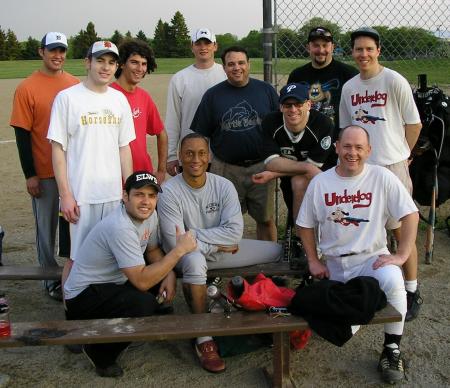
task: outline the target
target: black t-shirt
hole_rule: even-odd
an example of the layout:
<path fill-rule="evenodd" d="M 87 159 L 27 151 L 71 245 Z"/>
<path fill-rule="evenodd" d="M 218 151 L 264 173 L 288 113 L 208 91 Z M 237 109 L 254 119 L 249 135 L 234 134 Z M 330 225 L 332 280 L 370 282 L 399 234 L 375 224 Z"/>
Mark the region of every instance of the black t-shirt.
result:
<path fill-rule="evenodd" d="M 345 82 L 352 78 L 359 73 L 357 69 L 351 66 L 333 59 L 331 63 L 324 68 L 317 69 L 312 66 L 311 62 L 301 67 L 294 69 L 289 76 L 288 83 L 294 82 L 303 84 L 307 86 L 310 92 L 310 99 L 312 103 L 312 108 L 321 112 L 332 119 L 335 125 L 335 132 L 332 140 L 335 141 L 337 137 L 339 129 L 339 106 L 342 88 Z"/>
<path fill-rule="evenodd" d="M 332 142 L 331 138 L 334 128 L 331 119 L 320 113 L 314 110 L 310 110 L 310 114 L 302 137 L 298 142 L 294 142 L 288 134 L 288 130 L 284 127 L 283 116 L 281 112 L 273 112 L 267 115 L 262 122 L 262 128 L 265 137 L 264 142 L 264 158 L 277 154 L 296 161 L 306 161 L 308 158 L 319 165 L 324 163 L 333 147 L 331 146 Z"/>

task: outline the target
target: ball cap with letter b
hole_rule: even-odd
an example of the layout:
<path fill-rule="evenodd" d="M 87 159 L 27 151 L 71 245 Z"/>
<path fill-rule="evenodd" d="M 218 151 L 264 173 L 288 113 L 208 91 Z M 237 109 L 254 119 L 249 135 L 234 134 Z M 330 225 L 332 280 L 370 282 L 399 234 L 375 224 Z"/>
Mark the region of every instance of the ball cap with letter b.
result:
<path fill-rule="evenodd" d="M 45 48 L 49 50 L 52 50 L 59 47 L 62 48 L 67 49 L 68 45 L 66 36 L 62 33 L 58 32 L 49 32 L 44 35 L 44 36 L 41 41 L 41 48 Z"/>
<path fill-rule="evenodd" d="M 201 39 L 205 39 L 210 41 L 210 42 L 214 43 L 216 42 L 216 38 L 215 34 L 211 32 L 208 28 L 198 28 L 192 35 L 191 39 L 192 43 L 194 43 Z"/>
<path fill-rule="evenodd" d="M 92 44 L 89 49 L 87 53 L 87 58 L 93 57 L 96 58 L 108 53 L 113 54 L 118 60 L 119 56 L 119 52 L 117 46 L 113 43 L 109 41 L 97 41 Z"/>
<path fill-rule="evenodd" d="M 158 183 L 157 179 L 154 175 L 147 171 L 136 171 L 128 177 L 123 188 L 128 192 L 132 189 L 137 189 L 141 188 L 145 186 L 152 186 L 160 193 L 163 191 Z"/>
<path fill-rule="evenodd" d="M 284 86 L 280 91 L 279 103 L 281 104 L 285 101 L 290 98 L 294 99 L 302 103 L 309 99 L 309 92 L 308 88 L 304 85 L 299 83 L 291 83 Z"/>

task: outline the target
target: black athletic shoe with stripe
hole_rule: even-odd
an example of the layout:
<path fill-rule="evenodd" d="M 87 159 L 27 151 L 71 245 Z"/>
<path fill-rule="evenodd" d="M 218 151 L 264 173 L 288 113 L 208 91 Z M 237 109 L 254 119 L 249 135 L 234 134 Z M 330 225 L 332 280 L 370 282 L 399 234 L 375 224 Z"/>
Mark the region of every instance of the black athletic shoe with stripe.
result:
<path fill-rule="evenodd" d="M 398 348 L 392 349 L 385 346 L 379 360 L 378 369 L 382 376 L 383 381 L 390 384 L 394 384 L 401 381 L 404 377 L 405 374 L 404 369 L 404 362 L 401 357 L 401 353 Z"/>

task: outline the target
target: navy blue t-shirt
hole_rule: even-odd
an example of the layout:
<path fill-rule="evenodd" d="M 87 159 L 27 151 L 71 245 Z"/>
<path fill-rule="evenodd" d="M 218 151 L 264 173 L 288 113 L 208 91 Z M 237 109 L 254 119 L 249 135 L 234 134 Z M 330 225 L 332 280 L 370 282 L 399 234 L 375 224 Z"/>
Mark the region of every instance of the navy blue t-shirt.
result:
<path fill-rule="evenodd" d="M 192 130 L 210 138 L 211 150 L 221 160 L 231 164 L 236 164 L 251 160 L 254 161 L 262 159 L 263 137 L 261 126 L 262 119 L 270 112 L 278 109 L 278 97 L 273 87 L 265 82 L 251 78 L 245 87 L 235 87 L 226 80 L 214 86 L 206 91 L 197 110 L 191 125 Z"/>

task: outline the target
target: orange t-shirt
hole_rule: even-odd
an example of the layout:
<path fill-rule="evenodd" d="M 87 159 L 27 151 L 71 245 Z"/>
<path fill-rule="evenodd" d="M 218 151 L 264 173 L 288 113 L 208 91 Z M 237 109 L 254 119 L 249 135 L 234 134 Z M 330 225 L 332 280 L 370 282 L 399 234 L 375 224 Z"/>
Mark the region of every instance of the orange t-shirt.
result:
<path fill-rule="evenodd" d="M 70 74 L 65 72 L 52 76 L 45 74 L 40 71 L 36 71 L 31 75 L 19 84 L 15 92 L 11 117 L 10 126 L 19 127 L 31 132 L 32 151 L 35 170 L 39 178 L 49 178 L 54 176 L 52 164 L 52 158 L 51 145 L 46 137 L 48 130 L 52 105 L 55 97 L 60 91 L 78 83 L 78 79 Z"/>

